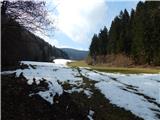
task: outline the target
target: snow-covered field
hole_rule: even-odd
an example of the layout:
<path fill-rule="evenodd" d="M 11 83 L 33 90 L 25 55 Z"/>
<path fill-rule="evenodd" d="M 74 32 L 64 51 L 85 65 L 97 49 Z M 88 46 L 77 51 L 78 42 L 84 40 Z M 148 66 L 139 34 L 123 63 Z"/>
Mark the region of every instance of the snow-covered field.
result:
<path fill-rule="evenodd" d="M 96 88 L 100 90 L 103 95 L 107 98 L 105 99 L 109 99 L 111 103 L 116 105 L 116 106 L 124 108 L 127 110 L 129 110 L 134 114 L 146 120 L 157 120 L 159 119 L 157 115 L 160 115 L 160 74 L 121 74 L 106 73 L 94 71 L 86 68 L 71 68 L 66 66 L 67 61 L 68 62 L 72 62 L 69 60 L 59 59 L 58 61 L 58 59 L 54 61 L 56 63 L 36 62 L 22 61 L 22 63 L 29 65 L 29 69 L 18 69 L 15 71 L 5 71 L 1 73 L 3 74 L 7 74 L 11 73 L 16 72 L 16 76 L 19 76 L 23 71 L 23 75 L 28 79 L 28 84 L 32 84 L 33 82 L 33 78 L 37 79 L 36 80 L 37 85 L 39 83 L 42 78 L 47 80 L 47 81 L 49 85 L 49 90 L 45 91 L 39 91 L 38 93 L 30 94 L 31 95 L 38 94 L 47 101 L 53 104 L 53 97 L 50 96 L 51 93 L 53 96 L 57 94 L 60 95 L 65 91 L 69 93 L 76 92 L 74 91 L 79 92 L 83 91 L 88 97 L 91 97 L 93 93 L 90 89 L 84 88 L 73 87 L 72 89 L 68 90 L 63 90 L 61 83 L 67 82 L 71 85 L 74 85 L 79 86 L 83 84 L 83 77 L 89 78 L 90 81 L 96 81 L 95 86 Z M 90 115 L 89 118 L 91 117 L 93 115 Z M 92 110 L 92 114 L 94 113 Z"/>

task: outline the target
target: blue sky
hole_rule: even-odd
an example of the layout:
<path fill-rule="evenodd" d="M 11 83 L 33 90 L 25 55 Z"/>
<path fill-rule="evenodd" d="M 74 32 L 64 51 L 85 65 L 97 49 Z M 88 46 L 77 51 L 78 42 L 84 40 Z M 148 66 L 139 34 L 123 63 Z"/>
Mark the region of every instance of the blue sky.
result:
<path fill-rule="evenodd" d="M 113 20 L 115 16 L 119 14 L 121 10 L 124 10 L 125 8 L 130 12 L 133 7 L 134 10 L 138 1 L 128 0 L 129 1 L 115 0 L 48 0 L 47 3 L 48 8 L 52 9 L 52 8 L 56 6 L 54 10 L 54 12 L 50 12 L 49 14 L 49 18 L 54 20 L 54 23 L 57 29 L 54 32 L 54 36 L 51 37 L 43 36 L 39 33 L 37 34 L 51 44 L 61 48 L 72 48 L 84 50 L 88 50 L 93 34 L 100 32 L 98 31 L 106 25 L 109 30 L 112 20 Z"/>

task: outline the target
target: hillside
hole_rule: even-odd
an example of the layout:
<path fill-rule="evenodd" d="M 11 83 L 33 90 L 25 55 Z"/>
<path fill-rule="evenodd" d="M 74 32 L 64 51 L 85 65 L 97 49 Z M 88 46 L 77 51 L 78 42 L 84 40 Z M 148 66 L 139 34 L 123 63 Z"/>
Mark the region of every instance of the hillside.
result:
<path fill-rule="evenodd" d="M 7 16 L 3 16 L 2 14 L 1 19 L 1 23 L 2 27 L 1 31 L 2 37 L 1 46 L 2 44 L 2 51 L 1 53 L 3 57 L 2 58 L 2 67 L 9 66 L 13 66 L 18 63 L 17 62 L 22 60 L 39 61 L 50 61 L 54 58 L 68 58 L 67 54 L 65 53 L 61 50 L 55 47 L 52 47 L 49 43 L 45 42 L 42 38 L 40 38 L 27 30 L 22 26 L 18 25 L 20 24 L 11 19 Z"/>
<path fill-rule="evenodd" d="M 61 48 L 62 51 L 66 52 L 71 60 L 81 60 L 86 58 L 88 54 L 88 51 L 76 50 L 77 49 L 65 48 Z"/>

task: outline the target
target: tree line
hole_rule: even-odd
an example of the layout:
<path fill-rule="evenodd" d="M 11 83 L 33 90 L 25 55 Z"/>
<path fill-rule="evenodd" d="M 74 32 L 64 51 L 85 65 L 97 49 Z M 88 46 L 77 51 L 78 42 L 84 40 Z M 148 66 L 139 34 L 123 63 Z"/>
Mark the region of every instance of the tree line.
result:
<path fill-rule="evenodd" d="M 121 11 L 119 15 L 115 17 L 111 24 L 110 30 L 108 31 L 106 27 L 100 30 L 99 34 L 94 34 L 89 48 L 91 57 L 94 58 L 97 56 L 115 54 L 124 54 L 129 57 L 130 57 L 134 60 L 135 64 L 143 64 L 156 65 L 160 65 L 160 2 L 158 1 L 148 1 L 142 2 L 140 1 L 137 5 L 136 10 L 132 9 L 130 15 L 127 10 Z"/>

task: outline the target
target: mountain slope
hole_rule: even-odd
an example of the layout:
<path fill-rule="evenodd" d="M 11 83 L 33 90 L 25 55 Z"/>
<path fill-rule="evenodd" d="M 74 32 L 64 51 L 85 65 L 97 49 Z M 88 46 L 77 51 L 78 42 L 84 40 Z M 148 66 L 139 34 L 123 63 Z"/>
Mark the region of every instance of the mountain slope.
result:
<path fill-rule="evenodd" d="M 72 60 L 81 60 L 86 58 L 88 54 L 88 51 L 76 50 L 77 49 L 67 48 L 61 48 L 61 50 L 68 54 L 69 58 Z"/>
<path fill-rule="evenodd" d="M 8 16 L 2 15 L 1 18 L 1 26 L 2 24 L 1 30 L 2 40 L 1 38 L 2 52 L 1 50 L 2 58 L 2 67 L 9 66 L 13 66 L 17 64 L 19 60 L 20 61 L 22 60 L 41 61 L 52 61 L 53 58 L 68 58 L 67 54 L 65 53 L 61 50 L 55 47 L 52 47 L 49 43 L 45 42 L 42 38 L 40 38 L 27 30 L 17 22 L 16 22 L 13 20 Z"/>

